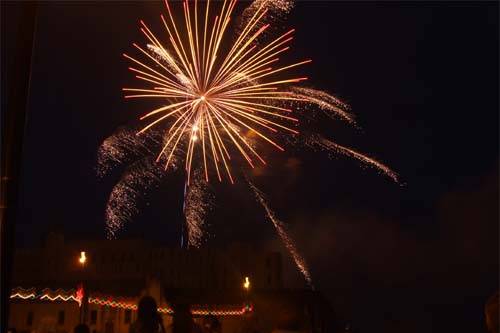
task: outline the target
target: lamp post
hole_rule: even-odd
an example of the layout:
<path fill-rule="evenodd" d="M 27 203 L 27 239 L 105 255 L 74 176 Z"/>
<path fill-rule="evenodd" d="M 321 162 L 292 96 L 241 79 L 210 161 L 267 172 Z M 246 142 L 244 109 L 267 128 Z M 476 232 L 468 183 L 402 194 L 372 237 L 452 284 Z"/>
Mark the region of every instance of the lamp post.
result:
<path fill-rule="evenodd" d="M 250 281 L 248 276 L 244 277 L 243 288 L 245 292 L 245 297 L 244 295 L 245 301 L 245 306 L 248 306 L 249 301 L 249 297 L 250 285 L 251 287 Z"/>
<path fill-rule="evenodd" d="M 251 285 L 250 280 L 248 276 L 247 275 L 244 279 L 243 283 L 244 295 L 245 305 L 244 303 L 245 309 L 245 313 L 249 313 L 250 312 L 252 308 L 252 304 L 249 293 L 250 291 Z"/>
<path fill-rule="evenodd" d="M 87 261 L 86 251 L 81 251 L 78 260 L 78 264 L 80 265 L 81 269 L 81 283 L 83 292 L 83 296 L 80 307 L 80 323 L 84 323 L 87 314 L 88 294 L 88 290 L 86 290 L 86 287 L 84 283 L 85 278 L 84 273 L 84 271 Z"/>

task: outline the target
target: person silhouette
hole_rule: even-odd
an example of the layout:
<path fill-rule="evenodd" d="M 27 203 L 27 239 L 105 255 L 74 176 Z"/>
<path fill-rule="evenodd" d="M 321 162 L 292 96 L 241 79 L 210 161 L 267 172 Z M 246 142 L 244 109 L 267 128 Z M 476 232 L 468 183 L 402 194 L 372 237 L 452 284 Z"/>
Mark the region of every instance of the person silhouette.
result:
<path fill-rule="evenodd" d="M 181 303 L 177 303 L 172 306 L 174 311 L 172 319 L 172 324 L 167 328 L 167 333 L 202 333 L 202 329 L 194 322 L 190 309 L 189 305 Z"/>
<path fill-rule="evenodd" d="M 157 305 L 155 300 L 150 296 L 143 296 L 139 301 L 138 305 L 137 320 L 130 326 L 129 333 L 165 333 L 162 319 L 160 315 L 157 310 Z"/>

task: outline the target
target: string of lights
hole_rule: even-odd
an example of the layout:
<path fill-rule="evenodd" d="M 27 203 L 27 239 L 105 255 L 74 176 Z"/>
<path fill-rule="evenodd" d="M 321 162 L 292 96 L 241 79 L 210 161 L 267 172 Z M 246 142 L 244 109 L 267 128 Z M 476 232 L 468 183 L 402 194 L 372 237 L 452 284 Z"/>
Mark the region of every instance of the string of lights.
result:
<path fill-rule="evenodd" d="M 57 301 L 74 301 L 81 305 L 83 295 L 82 290 L 78 289 L 65 290 L 61 289 L 53 290 L 46 288 L 37 293 L 35 288 L 26 289 L 19 287 L 12 289 L 11 299 L 34 300 Z M 244 315 L 253 311 L 253 306 L 250 304 L 244 304 L 243 306 L 239 305 L 235 306 L 227 306 L 219 308 L 213 308 L 205 306 L 194 306 L 191 311 L 193 315 L 200 316 L 206 316 L 210 315 L 221 316 L 239 316 Z M 137 305 L 135 301 L 131 299 L 119 298 L 107 295 L 93 295 L 88 297 L 88 303 L 106 307 L 117 308 L 135 311 L 137 310 Z M 175 312 L 171 307 L 166 306 L 158 308 L 158 312 L 165 314 L 171 315 Z"/>
<path fill-rule="evenodd" d="M 68 290 L 60 289 L 52 290 L 48 288 L 43 289 L 37 293 L 35 288 L 24 289 L 24 288 L 17 287 L 12 290 L 12 294 L 10 296 L 11 299 L 34 300 L 61 301 L 74 301 L 81 305 L 83 294 L 79 288 L 78 290 L 72 289 Z"/>
<path fill-rule="evenodd" d="M 137 310 L 137 306 L 135 303 L 122 301 L 118 299 L 114 299 L 110 297 L 106 298 L 105 297 L 101 298 L 97 297 L 89 297 L 88 301 L 89 301 L 90 304 L 93 304 L 115 308 L 119 308 L 131 310 Z"/>

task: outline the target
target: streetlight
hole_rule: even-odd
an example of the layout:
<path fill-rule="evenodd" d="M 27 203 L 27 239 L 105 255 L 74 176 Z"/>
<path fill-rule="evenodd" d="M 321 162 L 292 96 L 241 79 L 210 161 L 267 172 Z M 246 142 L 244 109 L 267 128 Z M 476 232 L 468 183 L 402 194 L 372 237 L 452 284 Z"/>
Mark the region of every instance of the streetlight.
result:
<path fill-rule="evenodd" d="M 81 276 L 82 278 L 81 287 L 82 299 L 80 305 L 80 322 L 84 324 L 87 313 L 88 291 L 89 290 L 85 291 L 85 282 L 84 284 L 85 275 L 83 271 Z M 82 269 L 84 268 L 87 261 L 86 252 L 84 251 L 80 251 L 80 255 L 78 259 L 79 264 L 81 265 Z"/>
<path fill-rule="evenodd" d="M 251 286 L 250 281 L 248 276 L 247 276 L 244 278 L 243 287 L 245 291 L 244 295 L 245 303 L 245 307 L 246 309 L 250 309 L 251 305 L 250 304 L 249 296 L 250 284 Z"/>
<path fill-rule="evenodd" d="M 244 288 L 247 292 L 250 288 L 250 281 L 248 277 L 245 277 L 245 279 L 243 285 Z"/>
<path fill-rule="evenodd" d="M 86 262 L 87 258 L 86 257 L 86 253 L 85 251 L 81 251 L 80 254 L 80 256 L 78 260 L 81 265 L 84 266 Z"/>

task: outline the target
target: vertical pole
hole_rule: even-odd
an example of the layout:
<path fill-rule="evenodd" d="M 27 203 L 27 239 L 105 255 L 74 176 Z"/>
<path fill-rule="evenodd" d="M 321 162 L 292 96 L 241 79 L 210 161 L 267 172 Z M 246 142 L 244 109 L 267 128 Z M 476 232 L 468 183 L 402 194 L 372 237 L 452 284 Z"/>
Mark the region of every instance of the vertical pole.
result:
<path fill-rule="evenodd" d="M 81 289 L 83 293 L 79 310 L 79 324 L 84 323 L 84 308 L 86 300 L 86 292 L 83 283 L 83 281 L 80 285 Z"/>
<path fill-rule="evenodd" d="M 188 249 L 188 232 L 186 224 L 187 224 L 186 215 L 186 200 L 188 192 L 188 186 L 187 181 L 185 181 L 184 188 L 183 210 L 183 216 L 181 220 L 181 249 Z"/>
<path fill-rule="evenodd" d="M 0 262 L 2 274 L 0 278 L 0 332 L 6 332 L 8 323 L 9 309 L 8 303 L 11 285 L 11 277 L 14 242 L 14 229 L 18 196 L 19 179 L 22 157 L 22 150 L 31 72 L 32 56 L 34 45 L 36 24 L 37 6 L 36 1 L 11 2 L 2 1 L 1 6 L 1 76 L 1 107 L 2 111 L 0 122 L 1 126 L 0 187 Z"/>

